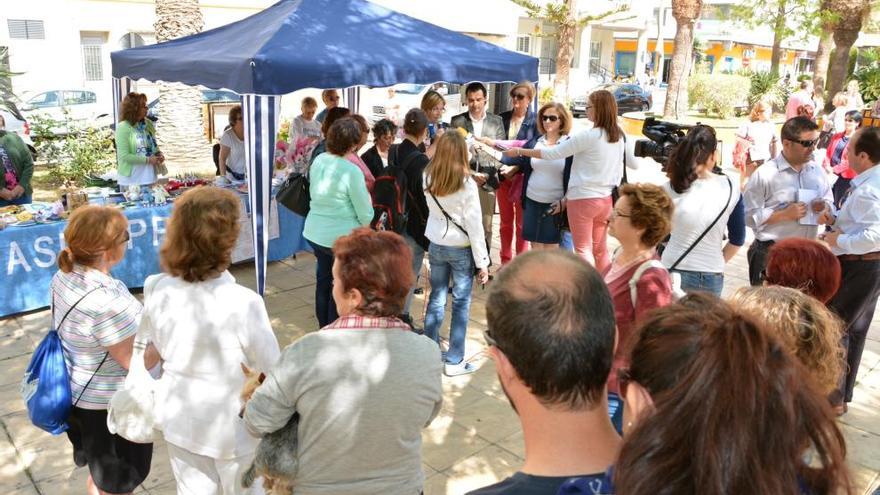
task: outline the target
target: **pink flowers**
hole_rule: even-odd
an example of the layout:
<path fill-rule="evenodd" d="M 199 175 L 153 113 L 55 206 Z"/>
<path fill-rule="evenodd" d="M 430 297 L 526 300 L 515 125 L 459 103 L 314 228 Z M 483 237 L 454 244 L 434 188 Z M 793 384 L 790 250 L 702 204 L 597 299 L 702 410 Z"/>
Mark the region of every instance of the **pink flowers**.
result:
<path fill-rule="evenodd" d="M 313 150 L 318 145 L 318 140 L 314 138 L 304 137 L 299 137 L 293 145 L 288 145 L 288 143 L 280 140 L 276 142 L 275 155 L 275 163 L 276 169 L 284 169 L 288 172 L 302 172 L 307 169 Z"/>

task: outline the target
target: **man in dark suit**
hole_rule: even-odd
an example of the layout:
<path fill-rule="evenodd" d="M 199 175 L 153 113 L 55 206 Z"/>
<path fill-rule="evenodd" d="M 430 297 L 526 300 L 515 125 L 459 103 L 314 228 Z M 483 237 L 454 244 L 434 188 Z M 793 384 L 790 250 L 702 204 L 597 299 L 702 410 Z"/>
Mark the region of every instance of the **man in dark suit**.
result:
<path fill-rule="evenodd" d="M 451 127 L 462 128 L 476 137 L 486 137 L 497 140 L 504 140 L 506 137 L 501 116 L 486 112 L 487 98 L 487 91 L 485 86 L 478 82 L 473 82 L 466 87 L 465 94 L 469 111 L 455 116 L 451 120 Z M 496 195 L 495 191 L 499 185 L 499 178 L 496 162 L 485 154 L 474 154 L 469 166 L 475 171 L 474 180 L 481 186 L 479 191 L 484 230 L 486 237 L 487 246 L 491 246 L 492 232 L 492 223 L 495 210 Z"/>

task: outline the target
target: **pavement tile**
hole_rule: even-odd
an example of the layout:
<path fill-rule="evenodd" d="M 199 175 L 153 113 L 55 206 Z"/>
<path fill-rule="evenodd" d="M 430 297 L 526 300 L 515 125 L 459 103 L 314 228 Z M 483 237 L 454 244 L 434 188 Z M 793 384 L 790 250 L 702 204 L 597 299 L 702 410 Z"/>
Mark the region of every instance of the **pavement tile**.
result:
<path fill-rule="evenodd" d="M 512 435 L 496 443 L 498 446 L 510 452 L 520 458 L 525 460 L 524 436 L 521 430 Z"/>
<path fill-rule="evenodd" d="M 880 474 L 875 470 L 850 462 L 850 472 L 853 484 L 854 493 L 858 495 L 872 495 L 877 481 Z"/>
<path fill-rule="evenodd" d="M 450 491 L 448 486 L 449 482 L 449 478 L 442 473 L 437 473 L 427 478 L 424 487 L 424 495 L 459 495 L 461 494 L 454 494 Z"/>
<path fill-rule="evenodd" d="M 26 354 L 4 359 L 0 359 L 0 385 L 16 384 L 20 384 L 31 358 L 30 353 Z"/>
<path fill-rule="evenodd" d="M 847 458 L 850 463 L 854 464 L 858 464 L 874 470 L 880 472 L 880 436 L 842 423 L 840 427 L 846 441 L 847 449 Z"/>
<path fill-rule="evenodd" d="M 422 438 L 423 442 L 422 453 L 423 463 L 440 472 L 444 471 L 460 460 L 470 456 L 489 445 L 487 441 L 480 437 L 472 430 L 453 422 L 452 417 L 442 412 L 427 429 L 423 430 Z"/>
<path fill-rule="evenodd" d="M 0 417 L 13 413 L 26 410 L 26 406 L 20 395 L 20 383 L 12 383 L 0 386 Z"/>
<path fill-rule="evenodd" d="M 13 445 L 6 438 L 0 438 L 0 487 L 11 490 L 15 490 L 34 486 L 25 471 L 25 466 Z"/>
<path fill-rule="evenodd" d="M 448 477 L 447 488 L 447 493 L 463 494 L 469 491 L 495 483 L 515 473 L 522 466 L 522 459 L 499 447 L 492 445 L 457 463 L 443 473 Z"/>
<path fill-rule="evenodd" d="M 880 435 L 880 418 L 878 418 L 878 411 L 880 411 L 880 390 L 872 389 L 862 385 L 858 385 L 854 391 L 853 400 L 848 407 L 848 412 L 840 418 L 840 422 L 868 432 Z"/>
<path fill-rule="evenodd" d="M 57 440 L 59 445 L 67 442 L 65 434 L 54 436 L 49 433 L 42 430 L 33 425 L 27 415 L 26 411 L 23 410 L 0 417 L 0 422 L 4 426 L 11 437 L 13 443 L 20 452 L 24 447 L 39 442 L 44 442 L 53 440 Z"/>
<path fill-rule="evenodd" d="M 71 445 L 64 434 L 18 447 L 19 452 L 24 463 L 30 472 L 33 479 L 38 482 L 69 471 L 75 468 L 72 456 L 73 450 Z"/>
<path fill-rule="evenodd" d="M 445 406 L 444 410 L 453 416 L 455 423 L 469 429 L 491 443 L 495 443 L 513 434 L 521 428 L 519 419 L 507 401 L 491 397 L 484 397 L 465 407 L 456 409 L 453 404 Z"/>

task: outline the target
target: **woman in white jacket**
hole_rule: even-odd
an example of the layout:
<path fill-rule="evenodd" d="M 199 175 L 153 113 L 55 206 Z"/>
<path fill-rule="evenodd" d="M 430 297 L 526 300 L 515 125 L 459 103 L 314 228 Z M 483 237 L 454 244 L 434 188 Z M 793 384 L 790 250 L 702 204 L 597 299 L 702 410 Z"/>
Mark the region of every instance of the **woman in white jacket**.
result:
<path fill-rule="evenodd" d="M 138 336 L 152 341 L 163 360 L 163 375 L 156 390 L 156 403 L 161 404 L 157 416 L 157 426 L 163 430 L 179 494 L 206 495 L 228 495 L 246 493 L 239 482 L 242 473 L 250 465 L 259 439 L 251 436 L 239 416 L 241 405 L 239 396 L 244 380 L 240 363 L 264 372 L 274 366 L 280 355 L 279 345 L 272 331 L 263 300 L 253 291 L 237 284 L 227 270 L 238 235 L 240 199 L 230 191 L 217 188 L 198 188 L 184 194 L 175 204 L 160 255 L 164 273 L 149 277 L 145 283 L 145 303 Z"/>
<path fill-rule="evenodd" d="M 445 358 L 444 374 L 452 376 L 475 372 L 476 368 L 464 361 L 464 348 L 475 267 L 479 270 L 477 275 L 482 285 L 488 281 L 489 258 L 484 233 L 477 185 L 470 176 L 466 140 L 458 133 L 445 133 L 436 142 L 436 152 L 425 171 L 424 184 L 429 214 L 425 234 L 430 242 L 429 252 L 431 289 L 425 321 L 425 334 L 439 343 L 439 330 L 444 318 L 448 284 L 451 276 L 453 298 L 449 345 Z"/>

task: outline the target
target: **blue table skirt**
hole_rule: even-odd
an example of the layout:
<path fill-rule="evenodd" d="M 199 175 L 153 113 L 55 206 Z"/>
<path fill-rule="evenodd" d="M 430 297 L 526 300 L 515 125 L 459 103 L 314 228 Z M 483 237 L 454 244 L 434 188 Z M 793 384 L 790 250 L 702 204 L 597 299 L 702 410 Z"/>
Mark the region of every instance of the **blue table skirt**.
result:
<path fill-rule="evenodd" d="M 50 301 L 49 288 L 52 278 L 57 270 L 57 255 L 63 247 L 63 231 L 68 223 L 58 222 L 20 227 L 8 227 L 0 232 L 0 317 L 49 306 Z M 123 210 L 128 219 L 131 238 L 125 258 L 112 271 L 113 276 L 122 281 L 130 288 L 142 287 L 146 277 L 159 272 L 159 251 L 165 232 L 165 225 L 171 213 L 172 204 L 164 206 Z M 312 250 L 302 235 L 304 218 L 279 205 L 279 238 L 269 240 L 268 261 L 282 260 L 304 250 Z"/>

